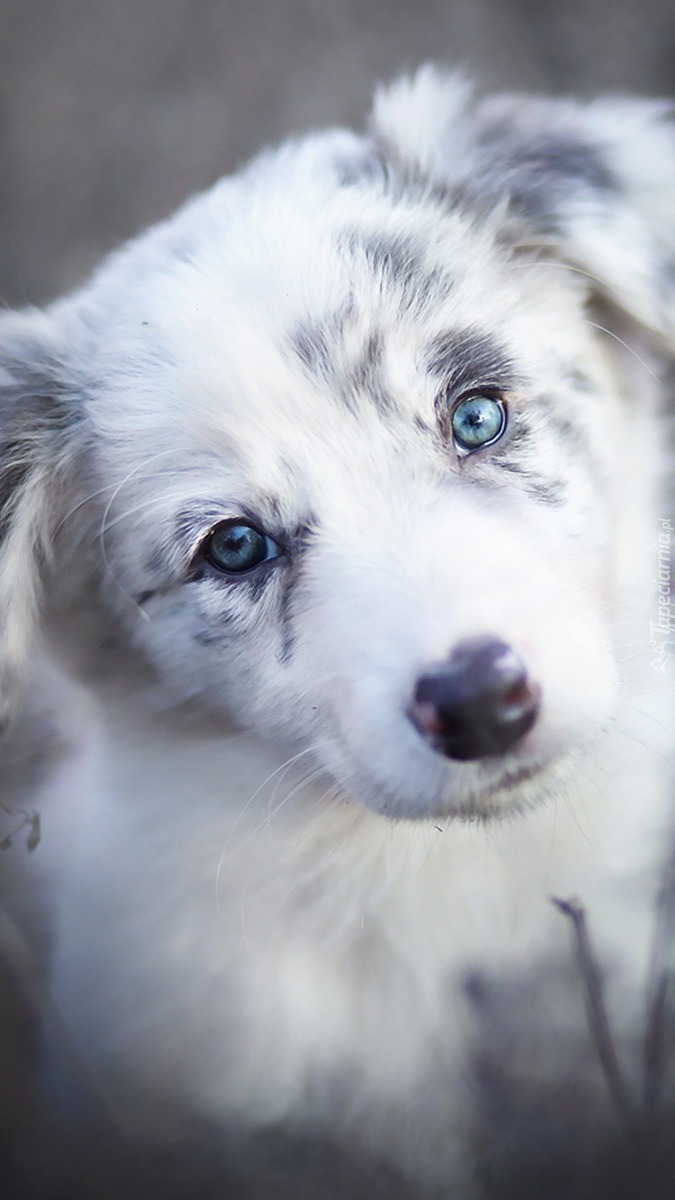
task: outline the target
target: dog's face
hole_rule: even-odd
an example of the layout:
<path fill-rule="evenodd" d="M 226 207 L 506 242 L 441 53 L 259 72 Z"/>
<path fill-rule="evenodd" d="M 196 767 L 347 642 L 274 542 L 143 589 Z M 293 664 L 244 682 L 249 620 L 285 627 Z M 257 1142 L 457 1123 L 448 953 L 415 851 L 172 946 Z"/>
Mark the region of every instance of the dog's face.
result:
<path fill-rule="evenodd" d="M 588 313 L 589 279 L 569 263 L 596 226 L 630 210 L 612 159 L 566 129 L 543 152 L 541 127 L 521 115 L 455 113 L 458 142 L 469 139 L 454 171 L 445 144 L 407 147 L 407 113 L 417 105 L 418 129 L 429 127 L 429 88 L 450 119 L 462 99 L 451 86 L 422 75 L 415 90 L 395 93 L 380 104 L 372 140 L 334 134 L 286 148 L 221 186 L 111 262 L 89 289 L 54 311 L 54 324 L 77 369 L 77 437 L 60 431 L 60 476 L 83 478 L 76 516 L 95 533 L 97 604 L 168 681 L 171 691 L 262 735 L 287 737 L 312 752 L 348 795 L 387 815 L 494 814 L 535 802 L 611 720 L 619 686 L 610 626 L 625 583 L 622 541 L 633 502 L 621 467 L 632 465 L 636 435 L 651 441 L 649 403 L 636 415 L 629 385 Z M 627 307 L 622 291 L 634 287 L 639 320 L 663 332 L 642 265 L 631 264 L 618 283 L 609 268 L 599 280 L 604 292 Z M 56 544 L 69 542 L 69 515 L 63 513 Z M 583 270 L 600 274 L 605 245 Z"/>

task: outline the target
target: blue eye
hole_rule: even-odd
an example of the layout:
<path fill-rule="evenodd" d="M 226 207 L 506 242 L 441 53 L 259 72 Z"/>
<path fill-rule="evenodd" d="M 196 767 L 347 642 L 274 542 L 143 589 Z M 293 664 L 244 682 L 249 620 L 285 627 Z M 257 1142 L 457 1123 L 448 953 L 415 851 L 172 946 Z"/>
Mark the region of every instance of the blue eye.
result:
<path fill-rule="evenodd" d="M 242 574 L 250 571 L 264 563 L 278 557 L 282 552 L 278 544 L 271 538 L 250 524 L 240 521 L 228 521 L 216 526 L 208 536 L 203 545 L 203 554 L 207 561 L 219 571 L 229 574 Z"/>
<path fill-rule="evenodd" d="M 475 394 L 460 401 L 454 411 L 452 418 L 452 431 L 456 446 L 461 450 L 468 452 L 493 443 L 501 437 L 506 428 L 506 405 L 500 400 L 486 394 Z"/>

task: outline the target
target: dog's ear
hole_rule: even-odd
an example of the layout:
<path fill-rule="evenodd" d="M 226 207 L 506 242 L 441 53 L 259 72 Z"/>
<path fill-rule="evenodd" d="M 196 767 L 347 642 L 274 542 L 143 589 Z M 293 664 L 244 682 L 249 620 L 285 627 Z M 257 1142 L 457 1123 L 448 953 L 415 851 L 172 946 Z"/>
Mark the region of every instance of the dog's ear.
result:
<path fill-rule="evenodd" d="M 466 80 L 427 69 L 377 96 L 372 122 L 374 135 L 396 165 L 448 193 L 448 198 L 488 219 L 497 215 L 516 242 L 545 247 L 587 276 L 590 285 L 673 348 L 675 344 L 675 124 L 672 107 L 665 102 L 610 98 L 585 103 L 511 96 L 476 101 Z"/>
<path fill-rule="evenodd" d="M 49 560 L 53 535 L 63 510 L 63 503 L 67 490 L 68 462 L 72 456 L 73 428 L 77 421 L 74 404 L 66 384 L 65 357 L 61 349 L 57 326 L 50 316 L 37 310 L 0 315 L 0 731 L 6 723 L 39 620 L 44 576 Z"/>

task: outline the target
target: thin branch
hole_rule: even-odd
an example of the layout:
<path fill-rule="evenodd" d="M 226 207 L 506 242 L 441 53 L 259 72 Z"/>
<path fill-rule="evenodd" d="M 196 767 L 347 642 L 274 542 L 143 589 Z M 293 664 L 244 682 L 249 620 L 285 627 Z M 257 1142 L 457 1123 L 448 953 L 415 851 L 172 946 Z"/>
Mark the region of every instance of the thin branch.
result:
<path fill-rule="evenodd" d="M 607 1011 L 602 974 L 591 944 L 583 905 L 575 898 L 564 900 L 552 896 L 552 902 L 571 923 L 573 931 L 575 954 L 584 989 L 589 1030 L 599 1059 L 613 1105 L 623 1123 L 635 1134 L 637 1129 L 636 1109 L 619 1060 Z"/>
<path fill-rule="evenodd" d="M 671 962 L 675 935 L 675 858 L 669 864 L 658 901 L 649 977 L 647 1011 L 643 1052 L 644 1104 L 647 1113 L 654 1112 L 661 1104 L 667 1055 L 666 1043 L 668 1030 L 669 994 L 672 990 L 673 974 Z"/>

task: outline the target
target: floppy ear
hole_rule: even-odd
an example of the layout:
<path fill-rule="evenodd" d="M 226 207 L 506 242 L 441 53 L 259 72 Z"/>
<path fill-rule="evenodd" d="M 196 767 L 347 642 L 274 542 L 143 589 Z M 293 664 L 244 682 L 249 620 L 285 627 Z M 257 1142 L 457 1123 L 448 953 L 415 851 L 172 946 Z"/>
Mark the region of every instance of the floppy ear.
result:
<path fill-rule="evenodd" d="M 466 80 L 425 67 L 415 77 L 377 95 L 372 122 L 374 136 L 398 165 L 448 192 L 456 204 L 465 201 L 482 215 L 505 209 L 514 237 L 547 245 L 569 263 L 588 275 L 595 288 L 673 349 L 675 345 L 675 124 L 672 107 L 665 102 L 611 98 L 586 103 L 512 96 L 475 100 Z"/>
<path fill-rule="evenodd" d="M 73 408 L 63 382 L 65 371 L 55 324 L 48 315 L 35 310 L 0 316 L 0 732 L 6 722 L 39 619 L 44 572 L 48 562 L 54 531 L 62 512 L 68 461 L 72 456 Z"/>

